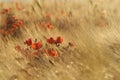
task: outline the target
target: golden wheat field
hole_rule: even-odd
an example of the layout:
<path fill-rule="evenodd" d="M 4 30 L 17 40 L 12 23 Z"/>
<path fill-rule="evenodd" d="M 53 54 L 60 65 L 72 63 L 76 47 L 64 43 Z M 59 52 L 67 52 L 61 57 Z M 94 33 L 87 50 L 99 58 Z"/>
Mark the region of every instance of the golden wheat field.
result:
<path fill-rule="evenodd" d="M 120 80 L 120 0 L 0 0 L 0 80 Z"/>

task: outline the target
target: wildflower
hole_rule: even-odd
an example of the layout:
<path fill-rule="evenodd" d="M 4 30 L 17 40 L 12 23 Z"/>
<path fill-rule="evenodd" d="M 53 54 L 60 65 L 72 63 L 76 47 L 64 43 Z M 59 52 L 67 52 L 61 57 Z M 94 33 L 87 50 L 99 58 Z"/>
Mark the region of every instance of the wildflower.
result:
<path fill-rule="evenodd" d="M 22 26 L 23 22 L 22 21 L 18 21 L 17 24 L 19 27 Z"/>
<path fill-rule="evenodd" d="M 42 43 L 40 42 L 39 42 L 32 44 L 31 47 L 32 48 L 35 50 L 37 50 L 41 48 L 42 47 Z"/>
<path fill-rule="evenodd" d="M 53 56 L 54 57 L 58 57 L 58 54 L 56 50 L 48 49 L 48 54 Z"/>
<path fill-rule="evenodd" d="M 47 42 L 50 44 L 54 44 L 55 41 L 51 36 L 48 40 L 47 38 Z"/>
<path fill-rule="evenodd" d="M 52 49 L 51 53 L 54 57 L 58 57 L 58 55 L 57 51 L 53 50 Z"/>
<path fill-rule="evenodd" d="M 47 23 L 46 25 L 48 29 L 51 29 L 52 27 L 51 23 Z"/>
<path fill-rule="evenodd" d="M 9 9 L 4 9 L 4 12 L 8 13 L 9 11 Z"/>
<path fill-rule="evenodd" d="M 31 38 L 30 38 L 23 43 L 27 44 L 27 46 L 28 46 L 32 45 L 32 41 Z"/>
<path fill-rule="evenodd" d="M 13 23 L 12 26 L 14 29 L 18 29 L 18 27 L 16 23 Z"/>
<path fill-rule="evenodd" d="M 58 43 L 62 43 L 63 42 L 63 38 L 60 36 L 58 36 L 55 42 Z"/>
<path fill-rule="evenodd" d="M 63 38 L 60 36 L 59 35 L 55 41 L 51 36 L 48 40 L 47 38 L 47 42 L 51 44 L 55 44 L 62 43 L 63 42 Z"/>
<path fill-rule="evenodd" d="M 37 47 L 40 48 L 42 47 L 42 42 L 37 42 Z"/>
<path fill-rule="evenodd" d="M 8 13 L 9 12 L 9 8 L 8 10 L 7 8 L 3 10 L 2 14 Z"/>
<path fill-rule="evenodd" d="M 36 44 L 32 44 L 30 47 L 34 49 L 38 49 L 37 48 Z"/>

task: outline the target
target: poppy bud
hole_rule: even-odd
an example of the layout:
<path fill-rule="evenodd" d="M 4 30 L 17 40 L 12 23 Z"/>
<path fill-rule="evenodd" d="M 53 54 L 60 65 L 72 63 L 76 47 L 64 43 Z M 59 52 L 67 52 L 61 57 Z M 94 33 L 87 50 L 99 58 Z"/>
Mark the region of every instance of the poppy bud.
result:
<path fill-rule="evenodd" d="M 47 23 L 46 25 L 48 29 L 51 29 L 52 27 L 51 23 Z"/>
<path fill-rule="evenodd" d="M 54 57 L 58 57 L 58 54 L 56 50 L 54 50 L 48 49 L 48 54 L 53 56 Z"/>
<path fill-rule="evenodd" d="M 27 46 L 28 46 L 32 45 L 32 41 L 31 38 L 30 38 L 23 43 L 27 44 Z"/>
<path fill-rule="evenodd" d="M 37 42 L 37 48 L 41 48 L 42 46 L 42 42 Z"/>
<path fill-rule="evenodd" d="M 31 47 L 32 48 L 36 50 L 37 48 L 36 44 L 32 44 Z"/>
<path fill-rule="evenodd" d="M 13 24 L 12 25 L 14 29 L 18 29 L 17 25 L 15 23 Z"/>
<path fill-rule="evenodd" d="M 47 42 L 51 44 L 53 44 L 55 42 L 53 38 L 51 36 L 48 40 L 47 38 Z"/>
<path fill-rule="evenodd" d="M 51 55 L 54 57 L 58 57 L 58 54 L 56 50 L 51 50 Z"/>
<path fill-rule="evenodd" d="M 9 11 L 9 9 L 4 9 L 4 12 L 8 13 Z"/>
<path fill-rule="evenodd" d="M 60 36 L 58 36 L 56 40 L 56 43 L 62 43 L 63 42 L 63 38 Z"/>
<path fill-rule="evenodd" d="M 9 11 L 9 9 L 4 9 L 2 13 L 3 14 L 10 12 Z"/>
<path fill-rule="evenodd" d="M 22 26 L 22 21 L 18 21 L 17 24 L 19 27 Z"/>
<path fill-rule="evenodd" d="M 42 47 L 42 43 L 40 42 L 39 42 L 32 44 L 31 47 L 32 48 L 35 50 L 37 50 L 41 48 Z"/>

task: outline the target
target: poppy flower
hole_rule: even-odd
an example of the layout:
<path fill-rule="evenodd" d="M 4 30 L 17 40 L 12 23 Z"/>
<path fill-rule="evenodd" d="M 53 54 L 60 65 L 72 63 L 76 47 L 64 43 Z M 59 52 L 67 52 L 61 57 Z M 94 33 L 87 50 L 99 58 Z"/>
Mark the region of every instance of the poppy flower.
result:
<path fill-rule="evenodd" d="M 39 42 L 32 44 L 31 47 L 32 48 L 35 50 L 37 50 L 41 48 L 42 47 L 42 43 L 40 42 Z"/>
<path fill-rule="evenodd" d="M 3 14 L 10 12 L 9 11 L 9 9 L 4 9 L 2 13 Z"/>
<path fill-rule="evenodd" d="M 13 23 L 12 26 L 14 29 L 18 29 L 18 27 L 16 23 Z"/>
<path fill-rule="evenodd" d="M 47 42 L 50 44 L 53 44 L 55 41 L 51 36 L 48 40 L 47 38 Z"/>
<path fill-rule="evenodd" d="M 5 13 L 9 12 L 9 9 L 4 9 L 4 12 L 7 12 Z"/>
<path fill-rule="evenodd" d="M 54 57 L 58 57 L 58 55 L 57 51 L 53 50 L 52 49 L 51 53 Z"/>
<path fill-rule="evenodd" d="M 63 42 L 63 38 L 60 36 L 58 36 L 55 42 L 58 43 L 62 43 Z"/>
<path fill-rule="evenodd" d="M 53 56 L 54 57 L 58 57 L 58 54 L 56 50 L 54 50 L 48 49 L 48 54 Z"/>
<path fill-rule="evenodd" d="M 42 47 L 42 42 L 37 42 L 37 47 L 40 48 Z"/>
<path fill-rule="evenodd" d="M 32 45 L 32 41 L 31 38 L 30 38 L 23 43 L 27 44 L 27 46 L 28 46 Z"/>
<path fill-rule="evenodd" d="M 17 24 L 19 27 L 22 26 L 23 22 L 22 24 L 22 21 L 18 21 Z"/>
<path fill-rule="evenodd" d="M 47 23 L 46 25 L 48 29 L 51 29 L 52 27 L 51 23 Z"/>

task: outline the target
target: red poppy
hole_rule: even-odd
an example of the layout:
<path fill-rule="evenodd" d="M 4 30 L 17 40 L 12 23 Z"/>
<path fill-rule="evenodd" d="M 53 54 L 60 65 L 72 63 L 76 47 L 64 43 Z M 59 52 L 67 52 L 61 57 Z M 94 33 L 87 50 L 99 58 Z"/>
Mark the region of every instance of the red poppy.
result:
<path fill-rule="evenodd" d="M 42 43 L 40 42 L 39 42 L 32 44 L 31 47 L 32 48 L 35 50 L 37 50 L 41 48 L 42 47 Z"/>
<path fill-rule="evenodd" d="M 4 9 L 4 12 L 7 12 L 5 13 L 9 12 L 9 9 Z"/>
<path fill-rule="evenodd" d="M 53 50 L 52 49 L 51 53 L 53 56 L 54 57 L 58 57 L 58 55 L 57 51 Z"/>
<path fill-rule="evenodd" d="M 42 47 L 42 42 L 37 42 L 37 47 L 40 48 Z"/>
<path fill-rule="evenodd" d="M 22 21 L 18 21 L 17 24 L 19 27 L 22 26 L 23 22 Z"/>
<path fill-rule="evenodd" d="M 2 13 L 3 14 L 10 12 L 9 11 L 9 9 L 4 9 Z"/>
<path fill-rule="evenodd" d="M 27 44 L 27 46 L 28 46 L 32 45 L 32 41 L 31 38 L 30 38 L 23 43 Z"/>
<path fill-rule="evenodd" d="M 48 49 L 48 54 L 53 56 L 54 57 L 58 57 L 58 54 L 56 50 L 54 50 Z"/>
<path fill-rule="evenodd" d="M 63 42 L 63 38 L 60 36 L 58 36 L 55 42 L 58 43 L 62 43 Z"/>
<path fill-rule="evenodd" d="M 51 29 L 52 27 L 51 23 L 48 22 L 46 25 L 48 29 Z"/>
<path fill-rule="evenodd" d="M 53 44 L 55 41 L 51 36 L 48 40 L 47 38 L 47 42 L 51 44 Z"/>
<path fill-rule="evenodd" d="M 16 23 L 13 23 L 12 25 L 14 29 L 18 29 L 18 27 Z"/>

